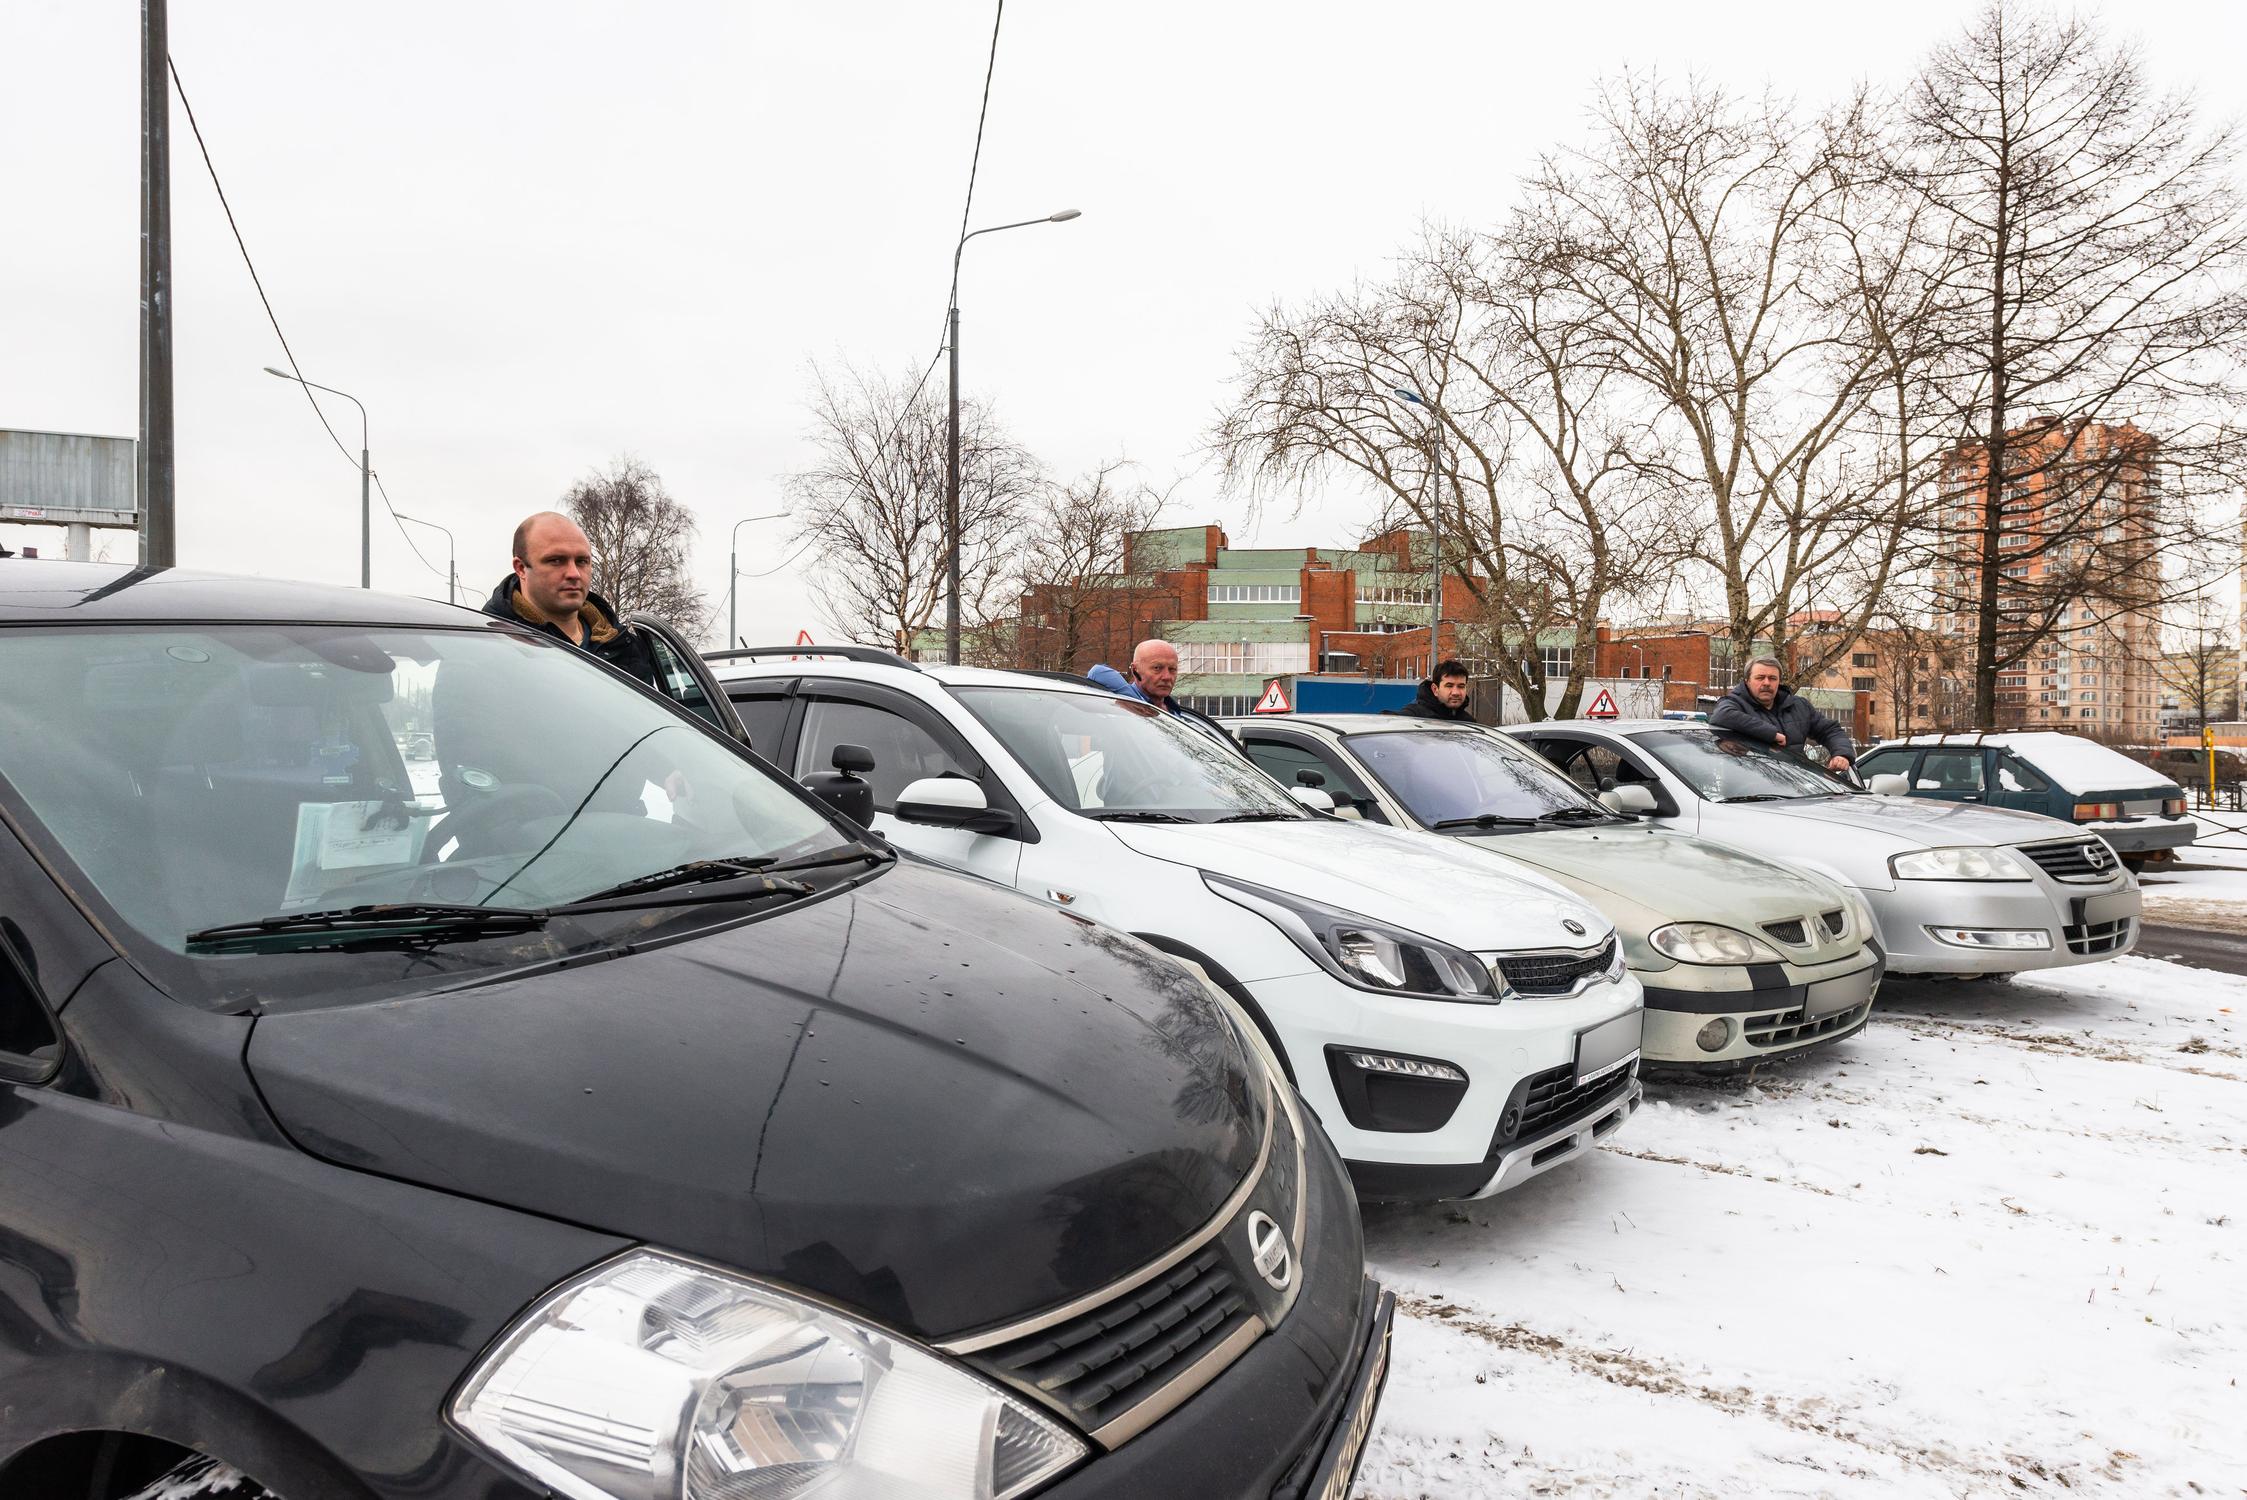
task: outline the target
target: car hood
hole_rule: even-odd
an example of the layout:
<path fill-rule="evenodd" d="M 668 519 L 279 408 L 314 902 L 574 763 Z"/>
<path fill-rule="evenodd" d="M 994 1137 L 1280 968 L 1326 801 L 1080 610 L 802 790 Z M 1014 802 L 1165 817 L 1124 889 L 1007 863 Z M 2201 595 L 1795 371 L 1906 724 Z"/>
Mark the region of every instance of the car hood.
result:
<path fill-rule="evenodd" d="M 2014 845 L 2079 834 L 2073 825 L 2040 814 L 1981 805 L 1873 795 L 1856 795 L 1754 805 L 1755 812 L 1797 820 L 1849 827 L 1893 836 L 1900 846 Z"/>
<path fill-rule="evenodd" d="M 1455 847 L 1449 837 L 1339 819 L 1314 818 L 1295 821 L 1205 825 L 1113 823 L 1106 825 L 1123 843 L 1141 854 L 1303 897 L 1479 952 L 1555 946 L 1577 947 L 1602 938 L 1608 921 L 1564 887 L 1536 872 L 1506 867 Z M 1561 923 L 1572 920 L 1590 929 L 1591 939 L 1568 932 Z"/>
<path fill-rule="evenodd" d="M 247 1063 L 278 1121 L 306 1151 L 341 1164 L 582 1224 L 768 1277 L 861 1310 L 908 1334 L 937 1339 L 1003 1323 L 1097 1289 L 1156 1258 L 1212 1218 L 1255 1161 L 1270 1101 L 1262 1073 L 1207 990 L 1135 940 L 965 877 L 902 865 L 866 885 L 764 919 L 607 961 L 420 997 L 262 1017 L 252 1031 Z"/>
<path fill-rule="evenodd" d="M 1611 825 L 1607 827 L 1464 836 L 1462 844 L 1536 869 L 1594 902 L 1608 917 L 1636 937 L 1665 922 L 1702 921 L 1751 930 L 1763 923 L 1811 916 L 1847 903 L 1840 889 L 1827 879 L 1723 844 L 1652 826 Z"/>

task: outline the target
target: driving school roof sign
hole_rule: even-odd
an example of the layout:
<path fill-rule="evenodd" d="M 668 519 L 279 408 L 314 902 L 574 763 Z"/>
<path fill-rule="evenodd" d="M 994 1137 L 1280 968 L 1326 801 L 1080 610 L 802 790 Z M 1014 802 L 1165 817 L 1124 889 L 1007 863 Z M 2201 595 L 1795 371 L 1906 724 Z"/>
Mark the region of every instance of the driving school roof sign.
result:
<path fill-rule="evenodd" d="M 1597 692 L 1590 705 L 1585 711 L 1584 717 L 1594 719 L 1616 719 L 1620 717 L 1618 708 L 1610 691 L 1603 686 Z"/>
<path fill-rule="evenodd" d="M 1263 694 L 1254 706 L 1252 712 L 1258 714 L 1286 714 L 1291 712 L 1291 706 L 1279 679 L 1269 680 Z"/>

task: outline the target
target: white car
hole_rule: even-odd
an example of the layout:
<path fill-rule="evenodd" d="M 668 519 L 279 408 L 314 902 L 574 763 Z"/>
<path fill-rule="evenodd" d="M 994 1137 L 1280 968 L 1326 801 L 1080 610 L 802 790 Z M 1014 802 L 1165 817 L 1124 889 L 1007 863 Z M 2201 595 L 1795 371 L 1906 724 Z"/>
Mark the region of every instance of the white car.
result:
<path fill-rule="evenodd" d="M 1451 836 L 1463 847 L 1527 867 L 1579 893 L 1615 922 L 1646 999 L 1645 1061 L 1669 1067 L 1732 1067 L 1830 1045 L 1861 1031 L 1871 1015 L 1882 968 L 1869 910 L 1852 892 L 1813 872 L 1610 811 L 1524 746 L 1486 726 L 1389 715 L 1289 714 L 1227 721 L 1254 760 L 1277 778 L 1318 784 L 1355 816 Z"/>
<path fill-rule="evenodd" d="M 1425 836 L 1316 814 L 1218 737 L 1105 690 L 1023 674 L 913 665 L 864 650 L 842 659 L 773 660 L 770 653 L 716 652 L 709 658 L 755 749 L 795 775 L 831 784 L 830 765 L 865 763 L 845 746 L 872 752 L 873 828 L 902 849 L 1046 899 L 1138 938 L 1198 970 L 1255 1019 L 1369 1198 L 1434 1199 L 1493 1195 L 1582 1153 L 1623 1123 L 1640 1102 L 1641 993 L 1610 922 L 1564 888 Z"/>
<path fill-rule="evenodd" d="M 2104 841 L 2056 819 L 2019 811 L 1914 799 L 1858 789 L 1792 755 L 1700 725 L 1665 721 L 1573 721 L 1511 725 L 1502 731 L 1531 746 L 1610 806 L 1831 876 L 1864 897 L 1878 923 L 1889 972 L 1983 976 L 2091 962 L 2128 951 L 2136 939 L 2141 900 L 2137 884 Z"/>

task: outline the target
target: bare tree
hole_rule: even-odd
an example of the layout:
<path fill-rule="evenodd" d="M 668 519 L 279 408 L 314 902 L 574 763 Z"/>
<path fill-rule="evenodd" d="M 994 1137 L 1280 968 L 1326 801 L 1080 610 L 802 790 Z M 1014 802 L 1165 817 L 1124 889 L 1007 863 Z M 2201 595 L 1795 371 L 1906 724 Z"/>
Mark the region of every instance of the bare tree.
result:
<path fill-rule="evenodd" d="M 942 622 L 945 598 L 946 414 L 943 403 L 916 384 L 867 375 L 846 365 L 836 378 L 814 365 L 813 434 L 819 461 L 788 479 L 797 521 L 795 536 L 815 553 L 812 588 L 830 622 L 855 641 L 911 654 L 915 636 Z M 963 630 L 978 630 L 1008 596 L 1008 580 L 1023 540 L 1020 525 L 1043 481 L 1035 458 L 1006 434 L 985 404 L 963 398 L 960 419 L 961 610 Z"/>
<path fill-rule="evenodd" d="M 699 635 L 708 613 L 703 594 L 691 584 L 690 556 L 696 525 L 692 511 L 668 493 L 656 472 L 635 456 L 619 454 L 605 470 L 597 469 L 575 482 L 563 497 L 560 508 L 584 530 L 592 549 L 592 586 L 623 613 L 647 612 L 664 619 L 692 637 Z"/>
<path fill-rule="evenodd" d="M 2205 592 L 2195 600 L 2189 621 L 2172 635 L 2171 647 L 2162 656 L 2158 673 L 2165 687 L 2175 694 L 2180 708 L 2194 719 L 2196 728 L 2238 716 L 2241 683 L 2239 646 L 2229 635 L 2223 610 Z"/>
<path fill-rule="evenodd" d="M 1945 293 L 1957 319 L 1944 381 L 1952 429 L 1964 439 L 1951 472 L 1955 503 L 1937 531 L 1949 581 L 1935 607 L 1971 618 L 1975 716 L 1984 726 L 1996 723 L 1999 676 L 2065 627 L 2099 626 L 2158 607 L 2177 577 L 2197 570 L 2210 536 L 2198 513 L 2203 492 L 2237 486 L 2239 358 L 2247 349 L 2247 295 L 2240 284 L 2247 230 L 2232 176 L 2235 140 L 2229 128 L 2200 133 L 2189 97 L 2155 94 L 2133 49 L 2108 44 L 2090 22 L 2040 14 L 1997 0 L 1926 61 L 1910 95 L 1912 132 L 1901 178 L 1932 212 L 1919 227 L 1944 245 Z"/>
<path fill-rule="evenodd" d="M 1154 526 L 1167 497 L 1144 485 L 1128 482 L 1122 461 L 1107 463 L 1070 484 L 1049 487 L 1035 504 L 1015 573 L 1022 595 L 1010 662 L 1039 670 L 1079 671 L 1126 650 L 1158 609 L 1175 608 L 1177 595 L 1128 570 L 1128 537 Z"/>

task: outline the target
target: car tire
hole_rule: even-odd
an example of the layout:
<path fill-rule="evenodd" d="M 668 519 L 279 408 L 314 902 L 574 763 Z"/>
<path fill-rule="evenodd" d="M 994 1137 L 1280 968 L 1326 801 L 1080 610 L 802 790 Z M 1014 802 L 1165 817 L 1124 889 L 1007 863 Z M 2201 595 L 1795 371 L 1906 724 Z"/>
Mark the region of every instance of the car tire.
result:
<path fill-rule="evenodd" d="M 117 1500 L 280 1500 L 279 1496 L 231 1466 L 204 1455 L 194 1455 L 177 1464 L 150 1482 Z"/>

